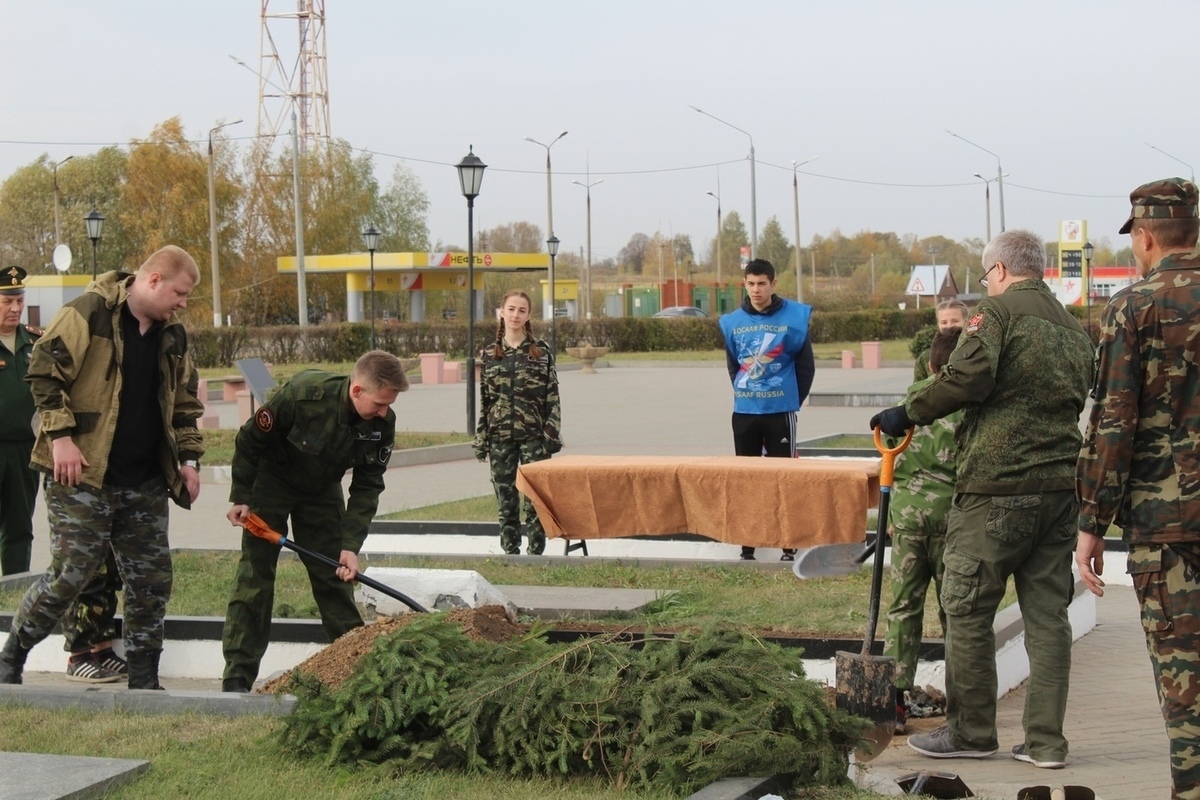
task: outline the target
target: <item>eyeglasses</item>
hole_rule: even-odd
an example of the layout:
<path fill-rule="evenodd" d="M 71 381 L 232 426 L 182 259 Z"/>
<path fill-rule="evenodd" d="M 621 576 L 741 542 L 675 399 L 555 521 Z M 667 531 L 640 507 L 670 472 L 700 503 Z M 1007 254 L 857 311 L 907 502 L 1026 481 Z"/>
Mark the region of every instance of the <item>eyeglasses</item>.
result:
<path fill-rule="evenodd" d="M 997 262 L 987 269 L 983 275 L 978 279 L 979 283 L 982 287 L 987 288 L 988 286 L 988 282 L 987 275 L 997 266 L 999 266 L 1000 262 Z"/>

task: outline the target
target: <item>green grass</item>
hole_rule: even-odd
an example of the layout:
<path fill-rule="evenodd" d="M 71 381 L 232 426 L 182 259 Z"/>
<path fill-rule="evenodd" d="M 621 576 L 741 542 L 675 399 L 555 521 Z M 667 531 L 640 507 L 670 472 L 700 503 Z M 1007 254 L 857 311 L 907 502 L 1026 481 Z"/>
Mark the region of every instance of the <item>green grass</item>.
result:
<path fill-rule="evenodd" d="M 834 360 L 841 361 L 842 351 L 847 350 L 854 352 L 857 358 L 861 359 L 862 355 L 861 342 L 836 342 L 820 344 L 814 343 L 813 348 L 815 358 L 819 360 Z M 886 361 L 895 361 L 912 362 L 913 357 L 909 349 L 910 340 L 905 339 L 901 340 L 887 340 L 882 342 L 882 358 Z"/>
<path fill-rule="evenodd" d="M 843 434 L 817 442 L 811 442 L 807 446 L 813 447 L 847 449 L 876 449 L 873 436 L 869 434 Z"/>
<path fill-rule="evenodd" d="M 395 437 L 395 450 L 403 450 L 472 441 L 472 437 L 467 434 L 459 432 L 425 432 L 397 431 Z M 226 465 L 231 463 L 237 429 L 207 429 L 202 431 L 206 448 L 206 452 L 202 462 L 209 465 Z"/>
<path fill-rule="evenodd" d="M 383 520 L 408 520 L 439 521 L 443 520 L 481 522 L 495 522 L 498 517 L 498 506 L 494 495 L 486 495 L 478 497 L 446 502 L 388 513 L 377 517 Z"/>
<path fill-rule="evenodd" d="M 366 565 L 475 570 L 493 584 L 674 590 L 678 593 L 651 605 L 639 619 L 606 614 L 586 617 L 590 621 L 618 624 L 637 623 L 655 626 L 699 626 L 717 623 L 781 633 L 862 636 L 865 628 L 870 576 L 868 569 L 850 576 L 799 581 L 790 570 L 756 570 L 737 564 L 716 564 L 651 567 L 625 563 L 591 561 L 582 557 L 562 565 L 536 559 L 527 564 L 483 557 L 469 560 L 443 559 L 421 556 L 386 556 L 369 558 Z M 237 552 L 181 551 L 175 554 L 175 583 L 167 613 L 186 616 L 224 616 L 237 558 Z M 289 554 L 281 558 L 276 585 L 275 617 L 314 618 L 318 612 L 312 600 L 305 571 L 297 558 Z M 927 604 L 926 625 L 928 636 L 940 636 L 934 603 Z M 23 592 L 0 592 L 0 608 L 14 611 Z M 890 601 L 890 585 L 885 581 L 882 600 L 884 609 Z M 237 534 L 230 528 L 230 546 L 237 546 Z"/>

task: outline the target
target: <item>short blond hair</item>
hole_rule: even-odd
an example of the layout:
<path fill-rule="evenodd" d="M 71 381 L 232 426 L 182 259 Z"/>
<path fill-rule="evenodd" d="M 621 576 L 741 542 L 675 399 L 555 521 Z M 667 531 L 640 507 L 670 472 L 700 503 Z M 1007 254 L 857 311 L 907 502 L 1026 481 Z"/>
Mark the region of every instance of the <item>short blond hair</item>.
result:
<path fill-rule="evenodd" d="M 351 373 L 351 382 L 360 384 L 369 391 L 377 391 L 383 389 L 389 389 L 399 392 L 408 391 L 409 383 L 399 358 L 383 350 L 370 350 L 356 361 Z"/>
<path fill-rule="evenodd" d="M 200 271 L 194 259 L 183 249 L 174 245 L 167 245 L 152 253 L 139 268 L 137 273 L 139 277 L 146 277 L 152 272 L 156 272 L 165 280 L 171 280 L 181 272 L 187 273 L 192 279 L 194 285 L 200 282 Z"/>

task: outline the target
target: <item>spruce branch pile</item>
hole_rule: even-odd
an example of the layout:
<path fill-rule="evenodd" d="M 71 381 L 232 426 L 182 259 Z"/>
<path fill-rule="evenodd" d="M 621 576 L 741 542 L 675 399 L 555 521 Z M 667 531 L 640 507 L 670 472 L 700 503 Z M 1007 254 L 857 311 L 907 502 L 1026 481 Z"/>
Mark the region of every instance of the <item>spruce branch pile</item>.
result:
<path fill-rule="evenodd" d="M 528 777 L 604 776 L 615 787 L 687 793 L 725 776 L 791 774 L 802 784 L 835 784 L 845 781 L 848 753 L 865 726 L 826 703 L 824 687 L 805 678 L 800 655 L 737 631 L 709 629 L 672 638 L 649 637 L 638 647 L 614 634 L 566 644 L 549 644 L 535 631 L 502 643 L 469 640 L 458 626 L 439 615 L 429 615 L 378 638 L 353 675 L 335 690 L 297 671 L 290 687 L 300 700 L 282 728 L 282 742 L 295 752 L 326 759 L 328 763 L 387 762 L 402 770 L 429 768 Z"/>

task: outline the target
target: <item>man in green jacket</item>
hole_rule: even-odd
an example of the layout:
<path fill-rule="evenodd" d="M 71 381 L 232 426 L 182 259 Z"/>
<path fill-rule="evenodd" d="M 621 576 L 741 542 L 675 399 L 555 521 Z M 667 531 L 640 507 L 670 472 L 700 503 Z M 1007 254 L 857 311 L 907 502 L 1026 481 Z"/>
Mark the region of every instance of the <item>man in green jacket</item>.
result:
<path fill-rule="evenodd" d="M 359 358 L 349 377 L 316 370 L 301 371 L 286 383 L 243 425 L 237 436 L 232 465 L 231 509 L 226 516 L 234 526 L 242 526 L 251 510 L 276 532 L 287 535 L 290 516 L 294 542 L 340 563 L 336 571 L 324 565 L 305 563 L 313 594 L 330 642 L 364 623 L 353 599 L 352 582 L 358 574 L 358 556 L 376 511 L 394 441 L 395 415 L 390 407 L 409 384 L 397 357 L 376 349 Z M 280 548 L 243 531 L 240 559 L 223 629 L 224 692 L 247 692 L 252 686 L 269 642 L 276 568 Z M 343 496 L 342 480 L 347 470 L 352 470 L 348 505 Z"/>
<path fill-rule="evenodd" d="M 205 447 L 196 423 L 204 409 L 197 396 L 198 376 L 188 352 L 186 333 L 175 312 L 184 308 L 200 274 L 194 260 L 180 248 L 168 245 L 152 254 L 133 276 L 114 271 L 101 275 L 82 296 L 65 304 L 34 348 L 27 378 L 32 387 L 40 425 L 31 458 L 32 465 L 45 473 L 44 489 L 53 543 L 51 566 L 23 596 L 0 658 L 0 683 L 19 683 L 28 651 L 52 632 L 112 550 L 125 585 L 124 640 L 130 689 L 159 689 L 158 668 L 163 645 L 165 609 L 171 592 L 172 568 L 167 532 L 169 498 L 187 509 L 200 493 L 199 462 Z"/>
<path fill-rule="evenodd" d="M 1047 768 L 1064 767 L 1069 745 L 1063 734 L 1072 640 L 1067 610 L 1073 593 L 1072 558 L 1076 537 L 1075 465 L 1081 440 L 1079 424 L 1092 376 L 1092 346 L 1080 323 L 1066 311 L 1043 280 L 1046 258 L 1043 242 L 1031 232 L 1012 230 L 995 237 L 984 250 L 982 279 L 989 296 L 977 306 L 950 361 L 931 382 L 908 396 L 904 405 L 882 411 L 870 421 L 891 436 L 963 409 L 965 415 L 957 430 L 957 492 L 949 518 L 940 599 L 947 619 L 946 642 L 947 725 L 931 733 L 909 737 L 909 747 L 930 758 L 989 757 L 999 748 L 995 720 L 997 692 L 993 622 L 1010 576 L 1014 578 L 1025 625 L 1030 677 L 1024 715 L 1025 741 L 1012 749 L 1012 758 Z"/>
<path fill-rule="evenodd" d="M 0 576 L 29 571 L 33 536 L 32 516 L 37 492 L 37 473 L 28 466 L 34 440 L 32 422 L 35 411 L 32 395 L 25 378 L 34 343 L 42 332 L 20 323 L 25 301 L 25 270 L 18 266 L 10 266 L 0 274 L 0 398 L 4 411 L 0 418 Z"/>

